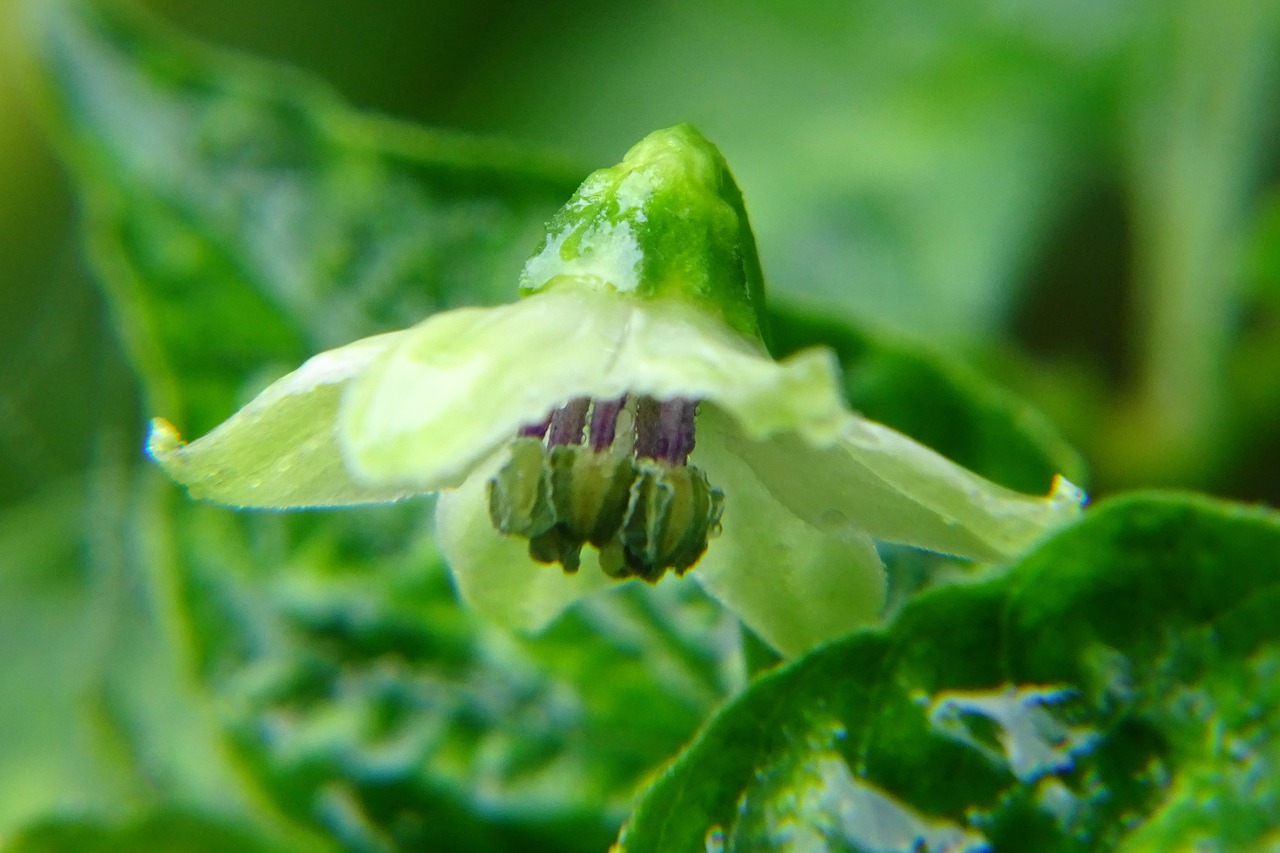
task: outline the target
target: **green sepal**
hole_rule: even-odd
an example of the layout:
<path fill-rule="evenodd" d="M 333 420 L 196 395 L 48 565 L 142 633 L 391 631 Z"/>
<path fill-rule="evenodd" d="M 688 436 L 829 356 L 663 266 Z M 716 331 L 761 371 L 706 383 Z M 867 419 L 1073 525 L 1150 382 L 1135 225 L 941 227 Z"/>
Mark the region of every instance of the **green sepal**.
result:
<path fill-rule="evenodd" d="M 520 285 L 521 295 L 530 295 L 561 286 L 584 286 L 630 294 L 643 299 L 671 298 L 695 304 L 752 341 L 764 342 L 764 305 L 762 275 L 753 237 L 739 188 L 718 149 L 689 124 L 682 124 L 652 133 L 632 148 L 618 165 L 594 172 L 549 223 L 543 244 L 525 266 Z"/>

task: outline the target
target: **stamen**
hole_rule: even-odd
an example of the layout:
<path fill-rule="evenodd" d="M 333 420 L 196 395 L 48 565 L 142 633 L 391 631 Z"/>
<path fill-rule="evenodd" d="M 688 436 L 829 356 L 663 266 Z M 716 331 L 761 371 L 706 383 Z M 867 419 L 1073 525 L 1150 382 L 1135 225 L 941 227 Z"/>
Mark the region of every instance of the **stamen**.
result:
<path fill-rule="evenodd" d="M 668 460 L 674 464 L 682 466 L 686 464 L 695 444 L 695 419 L 697 402 L 686 398 L 676 398 L 662 402 L 660 421 L 663 432 L 670 436 Z"/>
<path fill-rule="evenodd" d="M 543 421 L 536 423 L 524 424 L 520 429 L 518 433 L 519 437 L 526 438 L 535 438 L 540 439 L 544 438 L 551 424 L 551 417 L 549 414 Z"/>
<path fill-rule="evenodd" d="M 639 458 L 659 459 L 663 457 L 665 449 L 662 444 L 662 432 L 660 426 L 660 404 L 651 397 L 642 397 L 637 400 L 636 409 L 636 426 L 635 455 Z"/>
<path fill-rule="evenodd" d="M 620 581 L 632 576 L 654 584 L 670 570 L 681 576 L 697 563 L 719 532 L 725 497 L 699 468 L 687 464 L 695 443 L 694 427 L 698 400 L 680 397 L 664 400 L 625 396 L 607 400 L 572 399 L 539 423 L 525 424 L 512 444 L 508 461 L 487 484 L 490 520 L 500 534 L 528 539 L 528 553 L 535 562 L 558 563 L 567 574 L 578 572 L 582 548 L 595 547 L 603 573 Z M 618 443 L 618 452 L 605 452 Z"/>
<path fill-rule="evenodd" d="M 593 451 L 599 452 L 611 447 L 615 439 L 618 420 L 619 415 L 626 401 L 626 396 L 610 400 L 597 400 L 593 405 L 589 430 L 589 438 L 590 446 Z"/>
<path fill-rule="evenodd" d="M 660 402 L 646 397 L 637 402 L 637 435 L 635 449 L 637 458 L 648 458 L 679 466 L 686 464 L 695 442 L 695 417 L 697 401 L 686 398 L 674 398 Z"/>
<path fill-rule="evenodd" d="M 582 444 L 583 432 L 590 403 L 589 398 L 575 398 L 552 414 L 547 441 L 549 447 Z"/>

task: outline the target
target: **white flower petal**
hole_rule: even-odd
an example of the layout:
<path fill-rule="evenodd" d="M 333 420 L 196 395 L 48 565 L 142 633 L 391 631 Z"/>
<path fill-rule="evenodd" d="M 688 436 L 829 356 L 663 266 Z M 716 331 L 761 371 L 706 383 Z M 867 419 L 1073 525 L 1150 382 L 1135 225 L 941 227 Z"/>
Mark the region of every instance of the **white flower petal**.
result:
<path fill-rule="evenodd" d="M 175 428 L 162 418 L 154 420 L 147 449 L 174 479 L 186 486 L 194 497 L 242 507 L 275 508 L 321 507 L 392 501 L 415 491 L 355 479 L 344 463 L 336 435 L 340 399 L 346 387 L 405 333 L 397 332 L 367 338 L 318 355 L 273 384 L 213 431 L 189 444 L 183 444 Z"/>
<path fill-rule="evenodd" d="M 705 469 L 712 484 L 726 491 L 722 535 L 712 540 L 703 559 L 689 572 L 713 595 L 740 616 L 744 623 L 783 654 L 794 655 L 877 619 L 884 601 L 886 581 L 882 563 L 869 537 L 855 532 L 824 533 L 793 515 L 774 498 L 746 464 L 735 456 L 719 434 L 700 423 L 697 449 L 693 461 Z"/>
<path fill-rule="evenodd" d="M 603 587 L 616 583 L 602 572 L 594 548 L 583 548 L 581 567 L 575 575 L 567 575 L 559 565 L 538 565 L 528 555 L 528 539 L 499 534 L 489 518 L 486 483 L 508 458 L 505 450 L 475 469 L 459 489 L 443 493 L 438 500 L 436 520 L 439 545 L 452 571 L 458 592 L 467 603 L 487 618 L 516 630 L 539 631 L 579 598 Z"/>
<path fill-rule="evenodd" d="M 501 308 L 459 310 L 436 315 L 411 330 L 352 386 L 343 407 L 342 435 L 351 465 L 373 480 L 410 483 L 425 491 L 457 486 L 473 467 L 516 434 L 523 424 L 541 421 L 555 408 L 576 397 L 611 398 L 626 393 L 663 398 L 679 396 L 710 400 L 732 414 L 747 434 L 760 438 L 781 430 L 799 430 L 811 441 L 832 441 L 845 415 L 834 360 L 826 351 L 810 350 L 777 364 L 755 344 L 694 307 L 674 300 L 644 301 L 570 282 Z"/>
<path fill-rule="evenodd" d="M 724 431 L 733 447 L 777 499 L 806 521 L 827 530 L 861 530 L 882 541 L 901 543 L 970 559 L 996 561 L 1008 559 L 1051 530 L 1079 514 L 1083 493 L 1061 478 L 1047 497 L 1026 496 L 992 483 L 892 429 L 852 414 L 848 415 L 838 441 L 830 446 L 814 446 L 796 434 L 781 434 L 767 441 L 753 441 L 742 435 L 724 414 L 712 410 L 702 417 L 706 428 Z"/>
<path fill-rule="evenodd" d="M 521 425 L 541 419 L 553 408 L 590 389 L 601 388 L 604 371 L 626 326 L 626 301 L 615 298 L 590 298 L 580 293 L 557 293 L 531 297 L 513 304 L 490 308 L 467 308 L 437 314 L 409 330 L 400 344 L 379 360 L 349 392 L 343 406 L 341 428 L 350 462 L 372 479 L 414 483 L 429 491 L 460 485 L 471 469 L 516 435 Z"/>

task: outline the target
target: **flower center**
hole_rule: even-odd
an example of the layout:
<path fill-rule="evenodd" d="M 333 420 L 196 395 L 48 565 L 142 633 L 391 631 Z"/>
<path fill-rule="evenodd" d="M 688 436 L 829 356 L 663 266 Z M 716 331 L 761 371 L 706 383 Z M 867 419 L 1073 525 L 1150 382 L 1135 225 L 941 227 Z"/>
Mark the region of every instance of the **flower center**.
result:
<path fill-rule="evenodd" d="M 706 551 L 709 539 L 719 534 L 724 492 L 710 485 L 704 472 L 687 461 L 694 447 L 697 401 L 679 397 L 666 400 L 624 397 L 608 400 L 575 399 L 550 414 L 543 422 L 524 426 L 511 447 L 511 458 L 488 483 L 489 515 L 498 532 L 528 538 L 530 556 L 539 563 L 559 563 L 570 575 L 579 569 L 581 549 L 588 544 L 597 549 L 603 570 L 613 578 L 638 577 L 653 584 L 670 569 L 681 575 L 695 564 Z"/>

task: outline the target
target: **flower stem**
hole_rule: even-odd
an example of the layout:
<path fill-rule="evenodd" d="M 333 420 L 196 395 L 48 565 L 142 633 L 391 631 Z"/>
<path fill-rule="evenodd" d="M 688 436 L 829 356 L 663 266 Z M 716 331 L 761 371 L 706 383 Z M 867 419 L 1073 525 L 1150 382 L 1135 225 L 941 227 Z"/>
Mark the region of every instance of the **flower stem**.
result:
<path fill-rule="evenodd" d="M 1128 160 L 1136 240 L 1135 301 L 1137 387 L 1135 397 L 1123 412 L 1112 462 L 1124 480 L 1196 481 L 1211 469 L 1226 402 L 1224 374 L 1238 300 L 1240 240 L 1258 167 L 1258 134 L 1270 43 L 1277 17 L 1266 0 L 1243 0 L 1222 4 L 1199 0 L 1182 0 L 1150 37 L 1132 78 L 1132 118 L 1128 133 Z"/>

